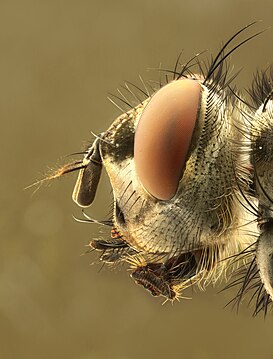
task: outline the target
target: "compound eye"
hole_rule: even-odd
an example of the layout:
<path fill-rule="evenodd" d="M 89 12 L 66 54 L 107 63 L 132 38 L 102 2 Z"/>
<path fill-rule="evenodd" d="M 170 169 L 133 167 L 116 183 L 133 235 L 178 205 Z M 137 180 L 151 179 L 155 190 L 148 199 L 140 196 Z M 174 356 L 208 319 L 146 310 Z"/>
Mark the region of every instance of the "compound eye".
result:
<path fill-rule="evenodd" d="M 201 86 L 196 80 L 186 79 L 182 79 L 171 83 L 160 89 L 151 99 L 144 110 L 137 127 L 135 137 L 134 152 L 134 156 L 137 175 L 145 189 L 153 196 L 161 200 L 169 200 L 175 195 L 181 178 L 189 150 L 199 107 L 201 92 Z"/>

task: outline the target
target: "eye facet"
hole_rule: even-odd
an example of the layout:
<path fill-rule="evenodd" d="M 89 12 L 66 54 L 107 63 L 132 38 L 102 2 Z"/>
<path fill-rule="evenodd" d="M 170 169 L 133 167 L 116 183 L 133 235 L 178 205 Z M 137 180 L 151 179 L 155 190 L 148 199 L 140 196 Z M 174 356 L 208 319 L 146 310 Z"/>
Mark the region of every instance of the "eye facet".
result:
<path fill-rule="evenodd" d="M 191 79 L 183 79 L 170 83 L 162 88 L 153 96 L 143 112 L 138 124 L 135 135 L 134 154 L 136 170 L 138 176 L 145 189 L 153 196 L 161 200 L 166 200 L 170 199 L 175 195 L 183 170 L 187 157 L 195 125 L 200 102 L 201 88 L 200 84 L 196 81 Z"/>

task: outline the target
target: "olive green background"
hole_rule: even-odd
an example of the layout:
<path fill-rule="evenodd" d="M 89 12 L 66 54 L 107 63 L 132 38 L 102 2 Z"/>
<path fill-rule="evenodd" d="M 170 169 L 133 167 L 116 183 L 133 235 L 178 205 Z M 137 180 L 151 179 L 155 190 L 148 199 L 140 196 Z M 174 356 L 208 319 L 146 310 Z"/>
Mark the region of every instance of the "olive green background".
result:
<path fill-rule="evenodd" d="M 161 67 L 172 68 L 181 49 L 185 61 L 197 52 L 208 49 L 208 55 L 217 51 L 221 43 L 244 25 L 254 20 L 264 20 L 247 33 L 251 34 L 273 24 L 273 4 L 271 0 L 252 1 L 235 0 L 223 1 L 217 0 L 191 1 L 179 0 L 159 1 L 153 0 L 125 1 L 49 0 L 45 1 L 1 0 L 0 5 L 0 87 L 1 155 L 0 220 L 1 240 L 0 263 L 0 358 L 106 359 L 165 358 L 209 359 L 220 358 L 273 358 L 273 319 L 270 313 L 265 321 L 263 317 L 251 318 L 252 311 L 244 302 L 238 314 L 225 305 L 234 294 L 231 290 L 217 295 L 219 287 L 205 291 L 188 291 L 184 294 L 193 299 L 162 305 L 162 299 L 156 299 L 134 284 L 125 268 L 114 270 L 92 264 L 95 255 L 83 255 L 89 239 L 107 236 L 108 232 L 96 226 L 76 223 L 71 215 L 81 217 L 81 210 L 70 200 L 76 174 L 52 182 L 38 189 L 23 189 L 61 164 L 71 160 L 64 156 L 81 150 L 92 138 L 91 131 L 98 133 L 106 129 L 119 111 L 105 98 L 126 80 L 139 84 L 138 75 L 142 74 L 145 79 L 158 78 L 157 72 L 146 69 Z M 269 29 L 265 34 L 247 44 L 231 57 L 236 69 L 244 68 L 235 83 L 241 88 L 249 85 L 255 68 L 265 68 L 272 60 L 273 29 Z M 97 195 L 96 202 L 87 212 L 97 218 L 106 218 L 111 208 L 110 188 L 105 175 Z"/>

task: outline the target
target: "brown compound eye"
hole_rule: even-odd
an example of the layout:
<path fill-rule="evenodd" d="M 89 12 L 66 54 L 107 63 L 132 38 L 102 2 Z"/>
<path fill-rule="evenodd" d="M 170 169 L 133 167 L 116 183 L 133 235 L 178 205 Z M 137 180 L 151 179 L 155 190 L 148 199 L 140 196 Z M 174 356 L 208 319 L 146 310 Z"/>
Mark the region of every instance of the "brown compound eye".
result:
<path fill-rule="evenodd" d="M 175 195 L 179 182 L 181 178 L 187 157 L 196 121 L 200 101 L 201 91 L 201 87 L 198 81 L 190 79 L 182 79 L 171 83 L 163 87 L 153 96 L 143 112 L 138 124 L 135 135 L 134 156 L 137 175 L 145 189 L 152 195 L 161 200 L 169 200 Z"/>

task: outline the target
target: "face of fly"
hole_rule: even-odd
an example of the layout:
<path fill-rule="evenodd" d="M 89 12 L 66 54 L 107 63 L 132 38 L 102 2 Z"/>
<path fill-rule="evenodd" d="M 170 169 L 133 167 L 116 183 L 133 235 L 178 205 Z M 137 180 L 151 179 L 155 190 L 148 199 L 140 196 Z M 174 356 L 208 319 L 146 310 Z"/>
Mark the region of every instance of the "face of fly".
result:
<path fill-rule="evenodd" d="M 238 32 L 225 44 L 209 65 L 202 65 L 198 55 L 179 68 L 179 59 L 172 73 L 173 77 L 150 96 L 146 87 L 137 90 L 146 96 L 140 103 L 118 117 L 106 131 L 98 136 L 87 152 L 80 166 L 80 172 L 72 197 L 79 206 L 86 207 L 92 203 L 98 185 L 102 167 L 106 168 L 113 190 L 114 204 L 112 238 L 105 241 L 91 241 L 90 246 L 95 249 L 103 251 L 102 260 L 106 262 L 126 261 L 130 263 L 134 280 L 146 288 L 154 295 L 162 295 L 169 299 L 174 299 L 179 295 L 179 291 L 191 283 L 203 281 L 207 282 L 220 276 L 228 262 L 227 258 L 242 250 L 253 238 L 245 228 L 251 218 L 251 213 L 246 212 L 241 205 L 241 193 L 248 192 L 250 173 L 249 156 L 236 151 L 237 145 L 242 139 L 242 132 L 239 128 L 242 122 L 242 103 L 231 89 L 230 83 L 235 75 L 230 73 L 226 58 L 240 46 L 258 34 L 249 37 L 237 45 L 231 46 L 232 42 L 252 24 Z M 137 98 L 131 87 L 126 83 L 127 90 Z M 196 71 L 191 71 L 195 65 Z"/>
<path fill-rule="evenodd" d="M 236 180 L 234 176 L 235 160 L 232 153 L 231 142 L 237 136 L 233 123 L 240 116 L 232 107 L 230 97 L 222 90 L 215 91 L 214 83 L 204 85 L 200 80 L 195 78 L 188 80 L 184 78 L 176 80 L 162 88 L 154 96 L 127 113 L 118 118 L 102 136 L 100 142 L 100 150 L 102 161 L 111 181 L 114 197 L 114 224 L 122 234 L 124 240 L 137 251 L 157 255 L 172 256 L 191 251 L 199 251 L 208 246 L 216 247 L 225 245 L 232 232 L 238 225 L 235 194 Z M 178 122 L 185 120 L 175 108 L 165 112 L 152 106 L 162 105 L 163 100 L 155 98 L 161 95 L 165 96 L 172 86 L 187 86 L 186 81 L 192 82 L 198 91 L 193 107 L 194 124 L 191 131 L 185 130 Z M 185 151 L 179 154 L 177 150 L 185 135 L 190 137 Z M 149 110 L 157 115 L 150 120 Z M 164 124 L 164 115 L 167 119 Z"/>

